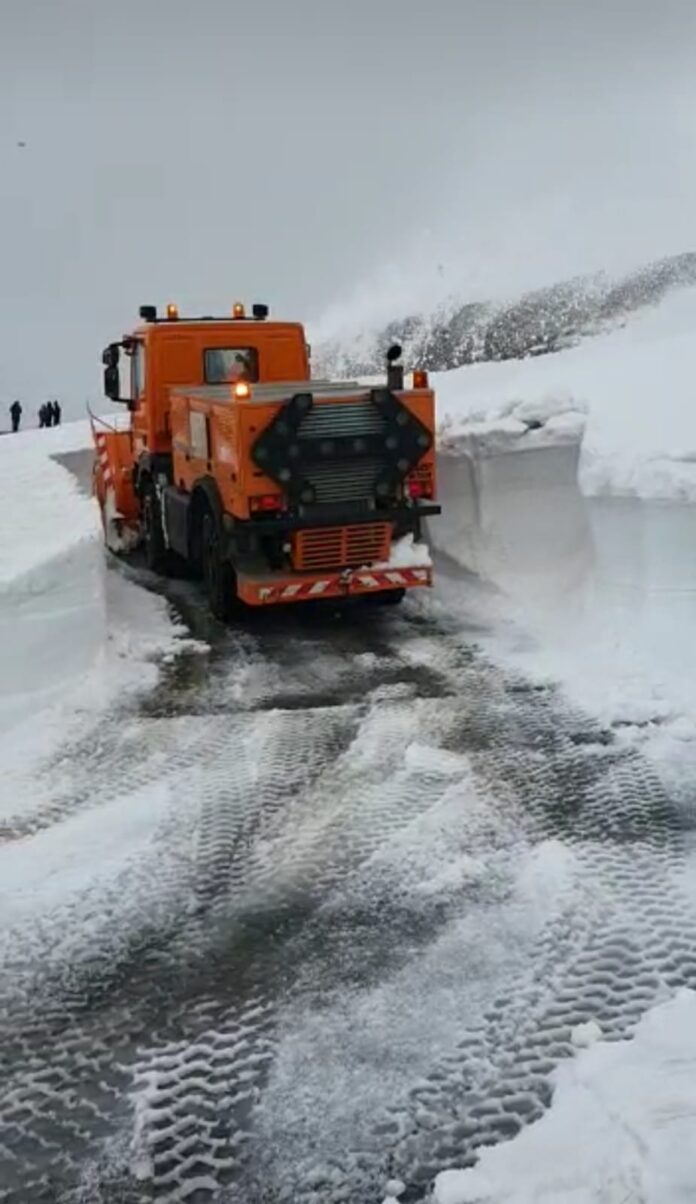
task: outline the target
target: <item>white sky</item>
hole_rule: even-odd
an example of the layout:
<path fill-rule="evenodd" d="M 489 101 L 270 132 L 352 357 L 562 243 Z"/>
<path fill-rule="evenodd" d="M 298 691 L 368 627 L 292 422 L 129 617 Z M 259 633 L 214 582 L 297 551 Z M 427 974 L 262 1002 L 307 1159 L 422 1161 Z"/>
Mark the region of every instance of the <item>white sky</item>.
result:
<path fill-rule="evenodd" d="M 633 266 L 656 254 L 696 247 L 696 6 L 689 0 L 486 0 L 345 0 L 196 0 L 0 0 L 0 410 L 16 394 L 32 404 L 51 392 L 81 407 L 87 395 L 98 396 L 100 348 L 129 325 L 141 302 L 177 300 L 184 309 L 225 312 L 234 298 L 268 300 L 276 314 L 315 318 L 337 301 L 328 325 L 423 304 L 450 288 L 473 296 L 501 294 L 577 271 Z"/>

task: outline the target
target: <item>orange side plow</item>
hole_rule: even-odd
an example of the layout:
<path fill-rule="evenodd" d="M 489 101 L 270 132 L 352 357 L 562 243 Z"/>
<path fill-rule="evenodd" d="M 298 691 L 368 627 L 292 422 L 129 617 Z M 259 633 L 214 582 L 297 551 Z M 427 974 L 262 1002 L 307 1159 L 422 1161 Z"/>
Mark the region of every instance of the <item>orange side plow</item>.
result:
<path fill-rule="evenodd" d="M 131 432 L 127 429 L 119 430 L 104 425 L 98 426 L 93 417 L 91 421 L 95 448 L 95 460 L 93 474 L 93 491 L 99 503 L 106 542 L 113 552 L 124 552 L 132 549 L 139 540 L 138 503 L 133 489 L 132 474 Z"/>

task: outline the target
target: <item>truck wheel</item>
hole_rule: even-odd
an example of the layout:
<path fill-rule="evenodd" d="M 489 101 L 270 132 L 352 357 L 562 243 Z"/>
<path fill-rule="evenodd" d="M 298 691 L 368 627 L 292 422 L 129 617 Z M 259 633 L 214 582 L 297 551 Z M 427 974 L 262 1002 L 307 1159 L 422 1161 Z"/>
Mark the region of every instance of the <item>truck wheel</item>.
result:
<path fill-rule="evenodd" d="M 400 604 L 404 597 L 406 592 L 404 588 L 398 588 L 394 589 L 381 591 L 380 593 L 373 595 L 372 599 L 377 605 L 384 606 L 392 606 Z"/>
<path fill-rule="evenodd" d="M 145 488 L 142 499 L 142 512 L 143 542 L 147 566 L 154 572 L 164 574 L 170 571 L 172 556 L 165 542 L 162 524 L 161 506 L 154 484 L 150 483 Z"/>
<path fill-rule="evenodd" d="M 203 517 L 201 546 L 203 574 L 210 609 L 214 617 L 222 621 L 227 621 L 232 617 L 237 605 L 235 575 L 232 565 L 221 558 L 220 538 L 217 524 L 213 515 L 208 510 Z"/>

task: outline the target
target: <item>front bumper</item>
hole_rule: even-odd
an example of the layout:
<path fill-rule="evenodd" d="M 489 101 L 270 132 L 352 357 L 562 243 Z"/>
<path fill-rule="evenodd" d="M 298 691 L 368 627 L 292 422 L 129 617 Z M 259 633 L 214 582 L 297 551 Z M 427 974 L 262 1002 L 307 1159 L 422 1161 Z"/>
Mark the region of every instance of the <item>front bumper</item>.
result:
<path fill-rule="evenodd" d="M 432 566 L 424 565 L 400 568 L 352 569 L 322 573 L 288 573 L 282 572 L 259 575 L 238 574 L 237 583 L 238 596 L 246 604 L 252 606 L 263 606 L 330 599 L 336 600 L 368 595 L 391 590 L 428 587 L 432 585 Z"/>

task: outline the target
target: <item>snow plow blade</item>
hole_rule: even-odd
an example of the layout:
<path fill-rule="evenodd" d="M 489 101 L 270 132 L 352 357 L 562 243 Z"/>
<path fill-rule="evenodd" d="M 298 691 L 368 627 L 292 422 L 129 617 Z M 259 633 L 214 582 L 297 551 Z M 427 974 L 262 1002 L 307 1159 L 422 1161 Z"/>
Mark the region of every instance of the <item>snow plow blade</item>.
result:
<path fill-rule="evenodd" d="M 132 455 L 130 430 L 119 430 L 109 427 L 96 426 L 96 421 L 92 419 L 92 430 L 95 447 L 95 457 L 93 477 L 93 491 L 99 503 L 106 544 L 111 550 L 119 553 L 131 550 L 139 540 L 138 506 L 132 483 Z"/>
<path fill-rule="evenodd" d="M 519 441 L 510 448 L 470 438 L 438 454 L 438 473 L 444 513 L 432 530 L 432 542 L 448 559 L 490 581 L 512 596 L 530 596 L 571 590 L 585 575 L 593 555 L 591 533 L 583 498 L 578 487 L 578 467 L 582 436 L 571 441 L 519 447 Z"/>

